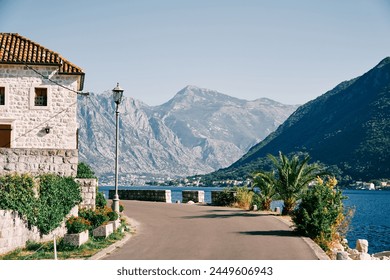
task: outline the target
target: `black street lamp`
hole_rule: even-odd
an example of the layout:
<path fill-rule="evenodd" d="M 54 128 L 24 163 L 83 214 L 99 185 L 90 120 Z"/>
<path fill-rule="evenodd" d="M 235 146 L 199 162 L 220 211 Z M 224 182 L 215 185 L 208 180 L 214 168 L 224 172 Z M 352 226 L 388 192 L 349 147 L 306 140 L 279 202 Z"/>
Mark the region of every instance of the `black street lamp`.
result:
<path fill-rule="evenodd" d="M 117 85 L 112 91 L 113 91 L 113 97 L 114 101 L 116 104 L 116 131 L 115 152 L 115 194 L 113 200 L 113 210 L 118 213 L 119 213 L 119 205 L 118 184 L 118 148 L 119 128 L 119 114 L 118 107 L 122 100 L 124 90 L 119 86 L 118 82 Z"/>

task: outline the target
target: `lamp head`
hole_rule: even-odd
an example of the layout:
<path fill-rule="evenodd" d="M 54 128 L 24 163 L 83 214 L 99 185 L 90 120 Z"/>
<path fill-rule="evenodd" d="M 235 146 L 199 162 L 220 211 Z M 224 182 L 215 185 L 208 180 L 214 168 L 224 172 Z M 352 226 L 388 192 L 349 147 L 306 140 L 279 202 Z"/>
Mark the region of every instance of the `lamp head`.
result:
<path fill-rule="evenodd" d="M 119 85 L 119 83 L 117 83 L 117 86 L 112 90 L 113 94 L 113 98 L 115 103 L 118 104 L 120 104 L 122 100 L 124 89 L 122 89 Z"/>

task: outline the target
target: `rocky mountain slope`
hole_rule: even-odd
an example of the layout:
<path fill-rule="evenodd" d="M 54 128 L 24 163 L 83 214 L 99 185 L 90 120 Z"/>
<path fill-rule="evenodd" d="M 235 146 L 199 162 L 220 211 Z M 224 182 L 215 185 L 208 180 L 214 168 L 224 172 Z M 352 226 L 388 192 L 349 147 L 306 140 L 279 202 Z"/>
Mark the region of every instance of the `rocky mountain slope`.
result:
<path fill-rule="evenodd" d="M 267 154 L 277 155 L 280 150 L 284 153 L 308 152 L 313 160 L 318 160 L 330 166 L 336 166 L 342 171 L 342 176 L 352 178 L 356 180 L 364 180 L 384 178 L 390 178 L 390 57 L 383 60 L 375 67 L 360 77 L 342 83 L 318 98 L 299 107 L 276 131 L 272 133 L 264 140 L 250 149 L 248 153 L 229 167 L 209 175 L 220 178 L 243 177 L 256 170 L 268 168 L 265 158 Z"/>
<path fill-rule="evenodd" d="M 298 106 L 284 105 L 265 98 L 249 101 L 231 97 L 218 92 L 193 86 L 187 86 L 176 94 L 171 100 L 159 106 L 149 106 L 137 100 L 125 97 L 120 107 L 120 172 L 122 181 L 128 183 L 133 181 L 138 184 L 140 178 L 148 180 L 161 177 L 163 178 L 207 173 L 222 167 L 226 167 L 241 157 L 252 146 L 277 128 Z M 79 160 L 86 162 L 91 165 L 99 176 L 105 180 L 112 178 L 114 170 L 115 147 L 115 107 L 110 91 L 99 95 L 93 94 L 88 98 L 80 97 L 78 106 L 79 136 Z"/>

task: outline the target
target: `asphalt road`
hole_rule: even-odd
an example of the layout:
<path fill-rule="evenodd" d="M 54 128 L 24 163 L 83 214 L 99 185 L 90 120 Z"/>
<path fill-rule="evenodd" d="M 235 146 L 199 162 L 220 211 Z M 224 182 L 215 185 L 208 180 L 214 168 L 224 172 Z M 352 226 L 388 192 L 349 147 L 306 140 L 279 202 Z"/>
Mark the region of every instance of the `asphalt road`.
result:
<path fill-rule="evenodd" d="M 218 207 L 199 205 L 177 204 L 170 204 L 154 202 L 128 201 L 122 200 L 126 215 L 136 221 L 136 233 L 128 242 L 104 258 L 114 260 L 242 260 L 256 259 L 261 260 L 314 260 L 318 258 L 312 249 L 304 239 L 294 233 L 285 222 L 272 215 L 246 211 L 233 208 Z"/>

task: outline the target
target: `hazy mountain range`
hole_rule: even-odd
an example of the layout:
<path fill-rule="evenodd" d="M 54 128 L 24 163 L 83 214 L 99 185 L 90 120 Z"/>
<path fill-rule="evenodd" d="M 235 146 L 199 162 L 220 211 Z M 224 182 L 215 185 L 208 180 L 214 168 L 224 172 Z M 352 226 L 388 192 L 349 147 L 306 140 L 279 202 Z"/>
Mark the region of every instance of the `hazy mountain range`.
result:
<path fill-rule="evenodd" d="M 127 183 L 134 181 L 141 176 L 149 180 L 153 177 L 184 176 L 207 173 L 228 166 L 237 160 L 243 155 L 254 145 L 263 139 L 278 127 L 291 114 L 296 110 L 297 106 L 293 105 L 285 105 L 266 98 L 262 98 L 252 101 L 235 98 L 212 90 L 199 88 L 194 86 L 187 86 L 176 94 L 171 100 L 159 106 L 150 106 L 126 96 L 120 106 L 120 154 L 119 161 L 121 180 Z M 105 180 L 113 177 L 115 154 L 115 104 L 112 99 L 112 92 L 105 92 L 101 94 L 92 94 L 88 97 L 80 97 L 78 107 L 79 137 L 79 160 L 90 164 L 99 176 Z"/>
<path fill-rule="evenodd" d="M 265 139 L 250 149 L 248 153 L 229 167 L 209 175 L 218 179 L 245 177 L 255 170 L 268 169 L 270 164 L 265 159 L 268 154 L 278 155 L 279 150 L 286 154 L 300 152 L 308 153 L 314 161 L 320 161 L 329 166 L 337 167 L 344 178 L 351 178 L 355 180 L 365 180 L 385 178 L 390 178 L 390 57 L 387 57 L 372 69 L 361 76 L 341 83 L 331 90 L 319 97 L 301 106 L 274 132 Z"/>

